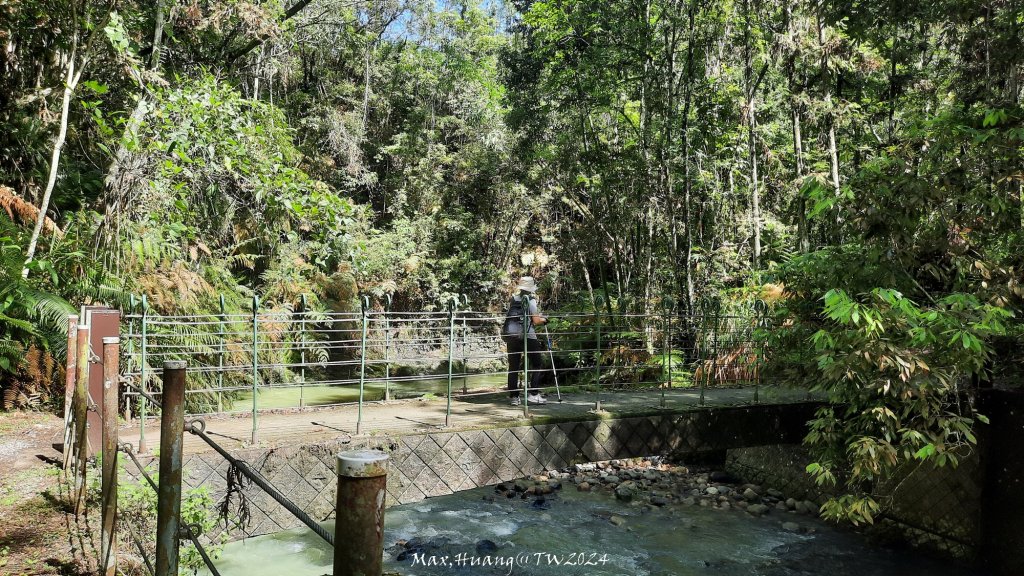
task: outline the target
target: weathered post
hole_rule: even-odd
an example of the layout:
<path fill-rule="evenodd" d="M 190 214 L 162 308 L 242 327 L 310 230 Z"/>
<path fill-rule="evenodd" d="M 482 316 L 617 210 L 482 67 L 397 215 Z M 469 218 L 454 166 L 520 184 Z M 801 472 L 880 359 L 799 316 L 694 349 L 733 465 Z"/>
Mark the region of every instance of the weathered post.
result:
<path fill-rule="evenodd" d="M 384 526 L 384 506 L 388 455 L 382 451 L 364 449 L 343 452 L 337 455 L 338 477 L 335 535 L 334 576 L 380 576 L 382 572 Z"/>
<path fill-rule="evenodd" d="M 530 298 L 528 292 L 522 291 L 520 296 L 523 308 L 522 331 L 523 335 L 522 350 L 523 382 L 521 395 L 524 417 L 529 417 L 529 397 L 530 393 L 529 386 L 530 382 L 529 361 L 529 348 L 528 341 L 529 331 L 532 326 L 532 317 L 530 313 Z"/>
<path fill-rule="evenodd" d="M 68 329 L 66 355 L 66 379 L 65 402 L 65 428 L 63 450 L 63 460 L 62 469 L 67 472 L 71 460 L 74 436 L 73 431 L 72 407 L 75 390 L 77 373 L 77 337 L 78 315 L 68 315 Z"/>
<path fill-rule="evenodd" d="M 184 421 L 185 361 L 164 361 L 163 387 L 160 442 L 156 556 L 156 576 L 178 576 L 181 499 L 182 461 Z"/>
<path fill-rule="evenodd" d="M 100 574 L 104 576 L 116 576 L 116 538 L 117 488 L 118 404 L 119 382 L 119 337 L 104 337 L 102 341 L 103 345 L 102 358 L 103 362 L 102 431 L 102 469 L 101 473 L 102 489 L 102 520 L 101 559 Z"/>
<path fill-rule="evenodd" d="M 75 459 L 74 465 L 75 477 L 75 494 L 74 511 L 77 517 L 83 512 L 86 498 L 86 463 L 88 456 L 88 434 L 87 425 L 88 411 L 87 390 L 89 369 L 90 335 L 90 328 L 86 325 L 79 325 L 77 331 L 77 373 L 73 403 Z"/>

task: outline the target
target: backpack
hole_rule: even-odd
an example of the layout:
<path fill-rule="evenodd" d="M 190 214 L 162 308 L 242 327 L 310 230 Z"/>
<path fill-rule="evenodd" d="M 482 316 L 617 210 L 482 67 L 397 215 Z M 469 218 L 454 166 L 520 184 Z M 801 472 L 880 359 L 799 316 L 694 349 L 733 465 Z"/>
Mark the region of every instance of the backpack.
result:
<path fill-rule="evenodd" d="M 510 302 L 502 328 L 501 334 L 503 339 L 507 340 L 514 339 L 521 339 L 523 335 L 523 324 L 524 310 L 522 298 L 518 301 L 511 297 Z"/>

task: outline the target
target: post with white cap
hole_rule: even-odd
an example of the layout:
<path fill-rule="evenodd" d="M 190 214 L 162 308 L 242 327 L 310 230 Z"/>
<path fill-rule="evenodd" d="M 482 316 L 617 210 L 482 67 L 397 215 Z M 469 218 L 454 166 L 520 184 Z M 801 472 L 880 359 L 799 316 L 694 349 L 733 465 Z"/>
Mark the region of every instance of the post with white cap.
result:
<path fill-rule="evenodd" d="M 346 451 L 337 455 L 338 479 L 335 535 L 334 576 L 381 576 L 383 567 L 384 505 L 388 454 L 378 450 L 363 449 Z"/>

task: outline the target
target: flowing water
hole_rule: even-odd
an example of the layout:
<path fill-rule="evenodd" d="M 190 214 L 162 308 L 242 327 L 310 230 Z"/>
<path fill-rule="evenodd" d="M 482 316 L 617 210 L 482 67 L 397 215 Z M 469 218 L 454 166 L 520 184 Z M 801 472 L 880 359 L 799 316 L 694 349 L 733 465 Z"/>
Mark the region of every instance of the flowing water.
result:
<path fill-rule="evenodd" d="M 607 493 L 581 493 L 570 486 L 540 503 L 530 499 L 495 497 L 492 488 L 480 488 L 386 510 L 385 573 L 408 575 L 650 575 L 793 576 L 802 575 L 855 576 L 971 576 L 979 573 L 916 553 L 895 551 L 868 545 L 860 535 L 836 529 L 819 520 L 775 510 L 759 519 L 738 510 L 720 510 L 676 503 L 654 509 L 616 501 Z M 229 544 L 215 563 L 223 576 L 320 576 L 332 573 L 333 549 L 307 529 L 297 529 Z M 783 530 L 782 522 L 796 522 L 803 532 Z"/>

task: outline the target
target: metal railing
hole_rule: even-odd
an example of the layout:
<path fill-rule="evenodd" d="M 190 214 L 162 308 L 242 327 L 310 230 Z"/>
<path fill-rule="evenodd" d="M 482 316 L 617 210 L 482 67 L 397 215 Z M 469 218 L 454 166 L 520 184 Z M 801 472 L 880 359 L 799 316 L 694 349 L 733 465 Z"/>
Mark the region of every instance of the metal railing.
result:
<path fill-rule="evenodd" d="M 356 432 L 361 430 L 364 403 L 435 394 L 447 398 L 446 425 L 451 415 L 451 398 L 507 397 L 507 348 L 500 333 L 505 314 L 461 309 L 454 302 L 445 309 L 419 312 L 391 311 L 386 302 L 372 306 L 367 298 L 359 312 L 326 312 L 278 307 L 265 308 L 254 297 L 250 313 L 189 316 L 160 316 L 143 307 L 124 316 L 123 343 L 125 373 L 135 389 L 125 390 L 140 425 L 140 451 L 145 449 L 145 421 L 155 409 L 140 391 L 158 391 L 163 361 L 186 360 L 189 365 L 185 410 L 190 414 L 249 412 L 253 420 L 252 442 L 257 440 L 261 410 L 347 404 L 358 405 Z M 753 386 L 753 402 L 758 401 L 764 351 L 756 331 L 767 328 L 766 320 L 756 307 L 749 315 L 680 314 L 668 309 L 652 314 L 608 312 L 603 305 L 592 312 L 549 312 L 547 325 L 536 329 L 538 340 L 545 343 L 544 366 L 526 366 L 531 373 L 539 370 L 547 374 L 542 389 L 559 393 L 566 387 L 593 393 L 596 410 L 601 408 L 602 394 L 619 387 L 660 391 L 679 386 L 700 390 L 702 404 L 707 387 Z M 537 364 L 528 354 L 523 364 Z M 523 403 L 524 415 L 529 413 L 528 401 Z"/>

